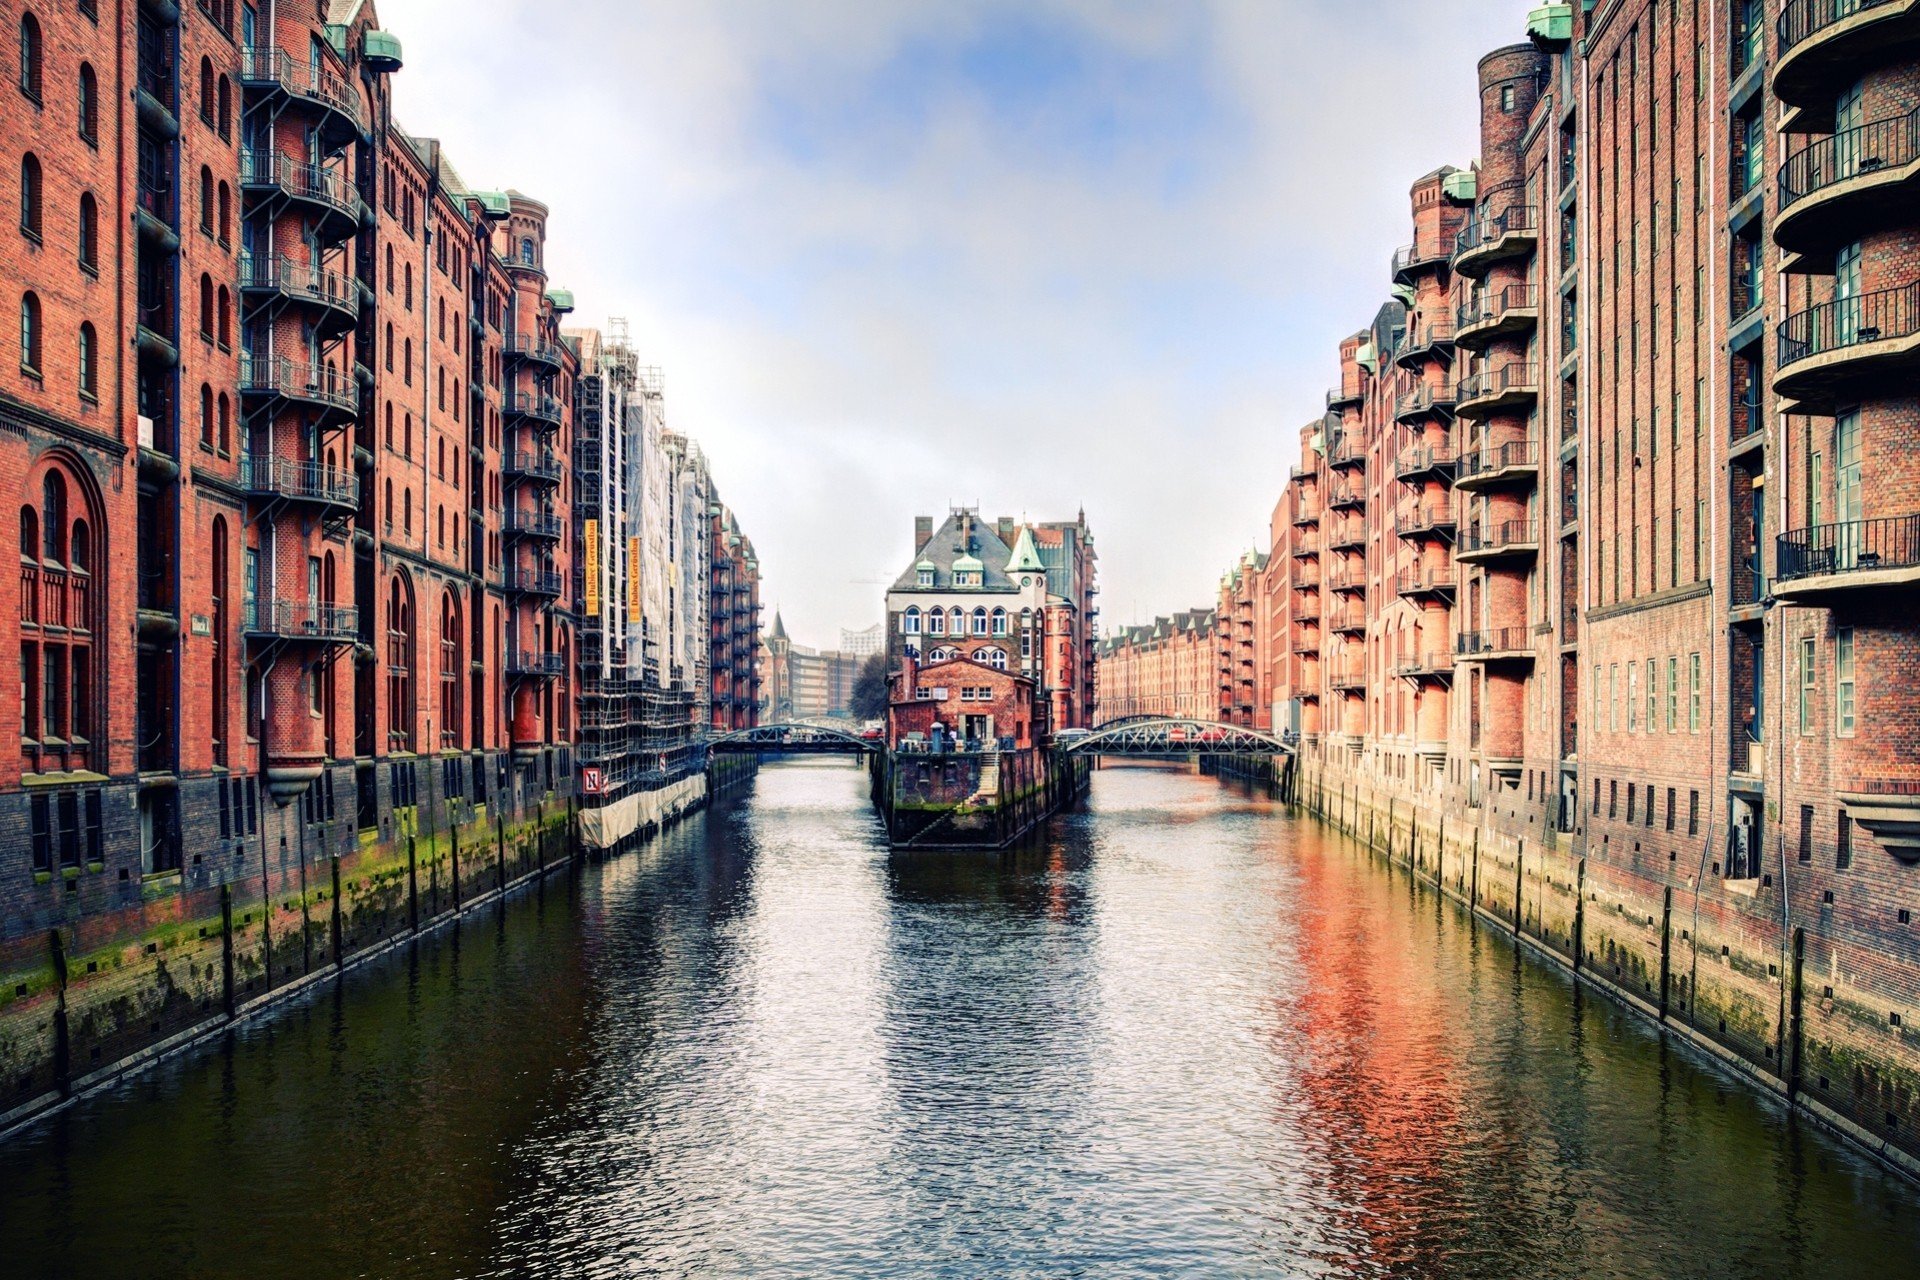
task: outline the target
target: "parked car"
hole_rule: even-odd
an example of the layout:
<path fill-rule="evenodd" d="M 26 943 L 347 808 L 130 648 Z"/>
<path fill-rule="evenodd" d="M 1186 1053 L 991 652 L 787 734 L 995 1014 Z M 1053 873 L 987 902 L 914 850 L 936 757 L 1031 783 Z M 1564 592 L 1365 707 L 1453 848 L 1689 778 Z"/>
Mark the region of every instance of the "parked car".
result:
<path fill-rule="evenodd" d="M 1067 746 L 1092 736 L 1092 731 L 1084 728 L 1068 728 L 1057 732 L 1052 735 L 1052 739 L 1055 744 L 1061 746 Z"/>

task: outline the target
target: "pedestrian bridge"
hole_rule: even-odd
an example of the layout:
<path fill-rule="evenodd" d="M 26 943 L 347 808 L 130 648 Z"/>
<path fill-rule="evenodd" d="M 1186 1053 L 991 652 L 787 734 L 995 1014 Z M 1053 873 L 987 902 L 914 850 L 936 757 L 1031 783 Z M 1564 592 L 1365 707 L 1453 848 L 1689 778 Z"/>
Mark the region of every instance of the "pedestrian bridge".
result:
<path fill-rule="evenodd" d="M 1271 734 L 1258 730 L 1218 722 L 1135 716 L 1102 724 L 1090 733 L 1059 744 L 1068 754 L 1136 756 L 1211 756 L 1293 754 L 1296 746 Z"/>
<path fill-rule="evenodd" d="M 785 722 L 738 730 L 706 739 L 705 744 L 709 752 L 778 755 L 844 754 L 875 755 L 885 748 L 880 740 L 864 738 L 842 727 L 808 722 Z"/>

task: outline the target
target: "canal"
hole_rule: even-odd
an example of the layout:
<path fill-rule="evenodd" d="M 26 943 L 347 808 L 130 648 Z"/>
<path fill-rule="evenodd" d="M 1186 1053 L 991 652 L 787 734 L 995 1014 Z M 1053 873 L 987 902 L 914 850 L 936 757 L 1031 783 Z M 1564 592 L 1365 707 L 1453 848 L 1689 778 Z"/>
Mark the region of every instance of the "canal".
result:
<path fill-rule="evenodd" d="M 889 855 L 857 768 L 821 760 L 765 767 L 751 789 L 643 849 L 547 883 L 0 1142 L 0 1272 L 21 1277 L 1026 1276 L 1920 1276 L 1920 1194 L 1607 1004 L 1517 956 L 1508 941 L 1342 840 L 1231 784 L 1151 765 L 1098 771 L 1089 801 L 1019 855 Z"/>

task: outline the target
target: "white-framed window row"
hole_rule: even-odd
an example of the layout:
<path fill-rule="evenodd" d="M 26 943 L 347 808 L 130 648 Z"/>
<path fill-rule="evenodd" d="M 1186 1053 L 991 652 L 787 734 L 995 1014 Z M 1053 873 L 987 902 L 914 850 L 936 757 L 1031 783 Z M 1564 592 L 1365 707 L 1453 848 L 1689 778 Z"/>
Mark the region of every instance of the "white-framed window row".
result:
<path fill-rule="evenodd" d="M 928 652 L 927 661 L 928 665 L 951 661 L 958 657 L 958 651 L 950 646 L 939 646 Z"/>
<path fill-rule="evenodd" d="M 949 697 L 949 689 L 945 687 L 933 687 L 921 686 L 916 689 L 916 699 L 922 701 L 947 701 Z"/>

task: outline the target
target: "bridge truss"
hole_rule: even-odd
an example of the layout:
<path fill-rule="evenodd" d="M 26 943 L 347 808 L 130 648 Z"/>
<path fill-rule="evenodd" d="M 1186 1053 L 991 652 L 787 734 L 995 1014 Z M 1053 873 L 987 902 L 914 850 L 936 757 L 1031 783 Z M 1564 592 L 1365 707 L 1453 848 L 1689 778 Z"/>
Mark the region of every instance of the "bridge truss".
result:
<path fill-rule="evenodd" d="M 876 754 L 884 748 L 882 742 L 863 738 L 842 728 L 803 722 L 793 722 L 758 726 L 708 738 L 704 744 L 710 752 L 729 753 L 791 754 Z"/>
<path fill-rule="evenodd" d="M 1130 717 L 1104 726 L 1064 747 L 1069 754 L 1096 755 L 1155 756 L 1293 754 L 1294 746 L 1262 731 L 1222 723 L 1182 719 Z"/>

